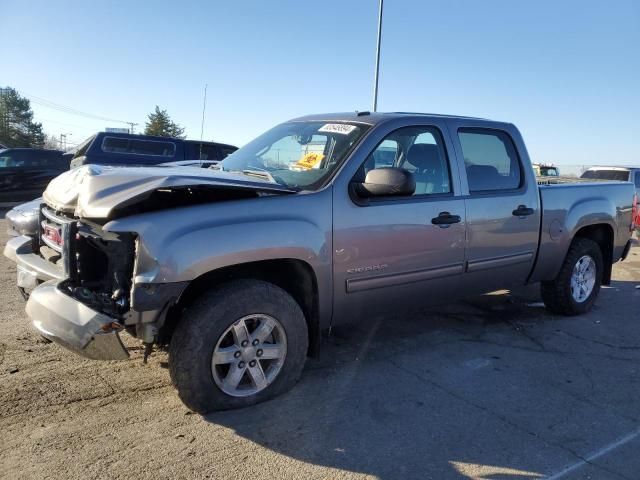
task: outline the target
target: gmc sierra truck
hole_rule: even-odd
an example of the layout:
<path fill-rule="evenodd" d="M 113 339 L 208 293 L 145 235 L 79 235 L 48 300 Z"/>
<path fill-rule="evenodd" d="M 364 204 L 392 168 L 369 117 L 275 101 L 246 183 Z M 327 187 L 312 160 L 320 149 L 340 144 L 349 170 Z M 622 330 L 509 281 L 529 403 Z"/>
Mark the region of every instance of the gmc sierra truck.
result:
<path fill-rule="evenodd" d="M 291 388 L 301 376 L 306 357 L 319 351 L 321 335 L 332 327 L 349 322 L 366 322 L 385 311 L 412 308 L 540 281 L 544 305 L 557 314 L 574 315 L 588 312 L 602 286 L 610 283 L 613 263 L 625 258 L 630 248 L 634 186 L 627 182 L 570 183 L 539 186 L 520 133 L 512 124 L 473 118 L 422 114 L 357 112 L 303 117 L 278 125 L 226 158 L 217 170 L 83 166 L 56 177 L 44 192 L 38 240 L 19 235 L 8 242 L 4 253 L 18 264 L 18 286 L 31 293 L 25 309 L 38 333 L 86 358 L 106 360 L 128 359 L 129 355 L 119 336 L 125 331 L 145 344 L 145 358 L 154 346 L 168 348 L 171 379 L 185 405 L 197 412 L 243 407 L 271 398 Z"/>

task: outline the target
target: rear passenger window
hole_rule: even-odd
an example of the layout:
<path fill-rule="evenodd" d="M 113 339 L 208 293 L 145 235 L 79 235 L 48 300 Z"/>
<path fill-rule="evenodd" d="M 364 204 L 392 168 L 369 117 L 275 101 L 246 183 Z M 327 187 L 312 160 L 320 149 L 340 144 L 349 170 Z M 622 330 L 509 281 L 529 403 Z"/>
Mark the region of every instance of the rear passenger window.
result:
<path fill-rule="evenodd" d="M 208 144 L 203 144 L 200 152 L 199 153 L 199 160 L 220 160 L 221 156 L 217 146 Z"/>
<path fill-rule="evenodd" d="M 640 171 L 636 171 L 635 176 L 635 184 L 636 188 L 640 188 Z"/>
<path fill-rule="evenodd" d="M 114 137 L 105 137 L 102 143 L 102 151 L 108 153 L 130 154 L 155 156 L 172 157 L 175 155 L 175 144 L 172 142 L 154 141 Z"/>
<path fill-rule="evenodd" d="M 237 150 L 237 148 L 229 146 L 221 146 L 222 156 L 222 158 L 226 158 L 229 155 L 233 153 Z"/>
<path fill-rule="evenodd" d="M 185 142 L 185 160 L 220 160 L 221 156 L 217 145 L 208 143 L 190 142 Z"/>
<path fill-rule="evenodd" d="M 517 189 L 521 186 L 522 174 L 520 164 L 515 147 L 510 137 L 504 132 L 492 130 L 470 128 L 468 129 L 459 129 L 458 134 L 462 148 L 470 193 L 476 192 Z"/>
<path fill-rule="evenodd" d="M 413 175 L 416 183 L 416 189 L 414 195 L 437 194 L 444 194 L 451 193 L 450 175 L 446 153 L 441 135 L 436 128 L 423 126 L 401 128 L 388 135 L 368 157 L 357 176 L 363 180 L 368 172 L 374 168 L 397 167 L 410 171 Z"/>

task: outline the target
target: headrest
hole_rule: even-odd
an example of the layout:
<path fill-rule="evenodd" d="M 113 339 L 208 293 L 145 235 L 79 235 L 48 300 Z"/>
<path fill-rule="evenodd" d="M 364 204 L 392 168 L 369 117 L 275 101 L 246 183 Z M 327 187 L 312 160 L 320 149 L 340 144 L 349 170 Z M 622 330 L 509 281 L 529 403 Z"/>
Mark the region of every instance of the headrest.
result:
<path fill-rule="evenodd" d="M 437 145 L 433 144 L 415 144 L 408 150 L 407 163 L 412 165 L 417 169 L 421 171 L 432 169 L 436 169 L 441 167 L 440 156 Z"/>
<path fill-rule="evenodd" d="M 498 171 L 494 166 L 488 165 L 468 165 L 466 168 L 469 186 L 470 191 L 487 190 L 491 190 L 497 188 L 499 188 L 502 178 Z"/>

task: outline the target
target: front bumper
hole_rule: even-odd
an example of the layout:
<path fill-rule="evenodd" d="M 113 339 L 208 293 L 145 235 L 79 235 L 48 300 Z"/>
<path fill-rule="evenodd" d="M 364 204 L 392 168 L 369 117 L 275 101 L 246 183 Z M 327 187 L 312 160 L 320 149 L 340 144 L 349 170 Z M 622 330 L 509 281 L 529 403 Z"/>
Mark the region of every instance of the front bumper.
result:
<path fill-rule="evenodd" d="M 52 280 L 37 287 L 31 294 L 26 306 L 26 311 L 36 329 L 41 335 L 82 356 L 96 360 L 128 360 L 129 355 L 117 332 L 111 330 L 110 326 L 116 320 L 94 310 L 62 292 L 58 287 L 58 281 Z"/>
<path fill-rule="evenodd" d="M 16 237 L 10 239 L 7 243 L 4 250 L 4 255 L 17 264 L 17 286 L 28 290 L 32 290 L 42 283 L 51 280 L 61 280 L 64 278 L 62 269 L 34 252 L 33 247 L 33 238 L 24 235 Z"/>

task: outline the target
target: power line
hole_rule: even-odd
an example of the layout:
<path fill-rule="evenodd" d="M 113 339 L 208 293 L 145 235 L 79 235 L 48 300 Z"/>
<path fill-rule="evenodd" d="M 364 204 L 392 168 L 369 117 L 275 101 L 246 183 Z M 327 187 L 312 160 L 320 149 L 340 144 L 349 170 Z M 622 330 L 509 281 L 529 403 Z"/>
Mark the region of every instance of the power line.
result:
<path fill-rule="evenodd" d="M 20 94 L 29 98 L 33 103 L 56 110 L 61 112 L 98 120 L 121 123 L 131 125 L 133 122 L 110 118 L 81 111 L 71 107 L 65 106 L 37 96 L 29 94 L 23 91 L 19 91 Z"/>
<path fill-rule="evenodd" d="M 73 124 L 68 123 L 37 116 L 36 120 L 40 123 L 52 123 L 66 126 L 84 130 L 88 131 L 92 131 L 95 132 L 96 128 L 87 127 L 86 125 L 84 126 Z"/>

